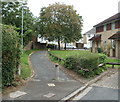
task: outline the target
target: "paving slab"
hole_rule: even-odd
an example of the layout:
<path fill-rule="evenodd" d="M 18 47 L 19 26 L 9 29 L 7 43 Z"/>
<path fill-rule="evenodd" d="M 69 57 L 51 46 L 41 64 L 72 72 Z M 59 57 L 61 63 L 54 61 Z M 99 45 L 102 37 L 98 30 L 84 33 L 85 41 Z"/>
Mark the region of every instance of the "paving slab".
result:
<path fill-rule="evenodd" d="M 24 95 L 28 93 L 20 91 L 19 91 L 14 92 L 10 93 L 10 98 L 16 98 Z"/>

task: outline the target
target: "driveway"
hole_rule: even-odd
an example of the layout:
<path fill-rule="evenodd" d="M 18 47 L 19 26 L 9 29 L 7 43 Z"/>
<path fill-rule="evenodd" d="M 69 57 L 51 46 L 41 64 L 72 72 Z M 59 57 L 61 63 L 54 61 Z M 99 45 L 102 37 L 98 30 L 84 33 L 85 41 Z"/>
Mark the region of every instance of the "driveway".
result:
<path fill-rule="evenodd" d="M 18 90 L 19 91 L 18 93 L 11 93 L 8 95 L 3 97 L 3 100 L 57 100 L 57 101 L 63 98 L 71 93 L 77 89 L 83 86 L 81 83 L 75 80 L 68 75 L 67 75 L 63 72 L 62 71 L 57 69 L 53 63 L 48 59 L 48 56 L 46 51 L 40 51 L 31 55 L 30 60 L 32 64 L 32 66 L 35 72 L 35 75 L 31 81 L 29 81 L 27 85 Z M 23 94 L 17 96 L 16 94 L 20 93 L 20 92 L 23 93 Z"/>

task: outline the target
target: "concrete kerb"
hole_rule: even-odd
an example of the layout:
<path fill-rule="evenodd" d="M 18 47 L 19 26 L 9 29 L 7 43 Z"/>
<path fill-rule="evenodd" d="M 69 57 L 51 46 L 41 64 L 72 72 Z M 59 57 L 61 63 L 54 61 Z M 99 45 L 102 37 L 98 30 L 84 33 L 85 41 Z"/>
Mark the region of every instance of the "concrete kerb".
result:
<path fill-rule="evenodd" d="M 107 75 L 109 71 L 107 71 L 103 73 L 99 76 L 95 78 L 87 83 L 82 87 L 78 88 L 78 89 L 67 96 L 61 99 L 59 102 L 66 102 L 71 99 L 73 98 L 83 91 L 90 85 L 96 82 L 106 75 L 106 73 Z"/>

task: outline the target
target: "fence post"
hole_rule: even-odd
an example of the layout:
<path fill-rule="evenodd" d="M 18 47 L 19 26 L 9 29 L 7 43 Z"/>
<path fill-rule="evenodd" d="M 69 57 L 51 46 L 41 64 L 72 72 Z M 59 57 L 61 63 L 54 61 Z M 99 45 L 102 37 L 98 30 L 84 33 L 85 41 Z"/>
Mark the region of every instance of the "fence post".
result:
<path fill-rule="evenodd" d="M 56 72 L 56 80 L 59 81 L 59 64 L 55 64 Z"/>

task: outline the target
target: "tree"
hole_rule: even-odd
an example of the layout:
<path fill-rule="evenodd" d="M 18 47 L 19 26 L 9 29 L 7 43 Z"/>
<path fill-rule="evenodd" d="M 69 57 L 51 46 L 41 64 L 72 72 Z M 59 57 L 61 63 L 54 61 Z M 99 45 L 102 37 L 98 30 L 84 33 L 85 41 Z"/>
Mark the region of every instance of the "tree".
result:
<path fill-rule="evenodd" d="M 39 31 L 41 35 L 42 36 L 46 37 L 49 40 L 54 41 L 52 40 L 57 40 L 58 42 L 58 46 L 60 50 L 60 42 L 68 43 L 77 41 L 81 38 L 82 22 L 82 17 L 77 14 L 76 12 L 77 11 L 73 9 L 73 6 L 72 6 L 58 3 L 54 3 L 56 4 L 50 5 L 47 7 L 43 7 L 40 12 L 39 21 L 40 22 L 36 22 L 39 24 L 39 29 L 40 27 Z"/>
<path fill-rule="evenodd" d="M 17 28 L 16 30 L 21 34 L 22 17 L 22 7 L 23 9 L 23 15 L 24 15 L 23 19 L 24 23 L 23 21 L 24 26 L 23 26 L 24 28 L 23 29 L 24 37 L 23 35 L 24 39 L 24 45 L 26 45 L 31 39 L 33 35 L 34 29 L 33 30 L 34 26 L 34 19 L 33 15 L 30 11 L 28 7 L 27 8 L 26 3 L 20 2 L 19 2 L 16 0 L 16 2 L 2 2 L 2 23 L 8 25 L 16 26 Z"/>

